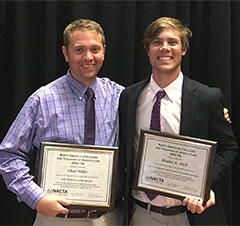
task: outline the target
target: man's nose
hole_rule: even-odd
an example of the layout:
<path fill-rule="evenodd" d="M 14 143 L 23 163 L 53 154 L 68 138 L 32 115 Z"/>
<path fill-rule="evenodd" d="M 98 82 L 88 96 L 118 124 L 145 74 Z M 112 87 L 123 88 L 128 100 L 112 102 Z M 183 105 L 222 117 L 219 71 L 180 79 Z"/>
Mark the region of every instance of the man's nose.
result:
<path fill-rule="evenodd" d="M 169 45 L 167 41 L 165 42 L 163 42 L 161 48 L 161 49 L 165 49 L 169 50 Z"/>
<path fill-rule="evenodd" d="M 92 60 L 93 59 L 93 55 L 92 55 L 91 51 L 86 51 L 84 57 L 84 59 L 88 60 Z"/>

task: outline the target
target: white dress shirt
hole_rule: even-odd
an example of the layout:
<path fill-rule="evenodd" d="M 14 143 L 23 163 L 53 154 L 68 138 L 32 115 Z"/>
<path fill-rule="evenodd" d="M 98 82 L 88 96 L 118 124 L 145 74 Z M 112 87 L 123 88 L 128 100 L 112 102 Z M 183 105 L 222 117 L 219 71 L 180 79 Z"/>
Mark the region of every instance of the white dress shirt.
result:
<path fill-rule="evenodd" d="M 164 89 L 166 93 L 165 97 L 161 99 L 160 113 L 161 131 L 175 134 L 179 134 L 180 130 L 181 104 L 183 78 L 182 71 L 179 75 L 179 77 L 166 87 Z M 156 83 L 151 75 L 150 82 L 146 85 L 140 94 L 138 100 L 136 112 L 136 129 L 134 137 L 134 158 L 136 163 L 139 142 L 141 129 L 149 129 L 150 127 L 151 116 L 152 108 L 156 100 L 156 93 L 161 89 Z M 146 195 L 145 192 L 139 191 L 133 189 L 132 194 L 134 198 L 144 202 L 152 205 L 159 206 L 172 206 L 181 205 L 181 200 L 159 195 L 154 199 L 151 202 Z"/>

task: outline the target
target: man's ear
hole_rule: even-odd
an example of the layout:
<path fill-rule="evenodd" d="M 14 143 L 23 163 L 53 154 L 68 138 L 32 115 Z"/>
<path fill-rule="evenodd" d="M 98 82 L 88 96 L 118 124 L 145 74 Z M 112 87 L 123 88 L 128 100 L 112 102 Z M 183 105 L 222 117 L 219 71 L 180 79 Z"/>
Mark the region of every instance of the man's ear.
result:
<path fill-rule="evenodd" d="M 185 56 L 187 52 L 187 49 L 183 50 L 182 51 L 182 56 Z"/>
<path fill-rule="evenodd" d="M 104 55 L 104 60 L 105 58 L 106 46 L 105 44 L 103 47 Z"/>
<path fill-rule="evenodd" d="M 144 48 L 146 49 L 145 50 L 148 56 L 149 56 L 149 49 Z"/>
<path fill-rule="evenodd" d="M 67 47 L 63 45 L 62 48 L 62 52 L 64 56 L 66 62 L 69 62 L 68 57 Z"/>

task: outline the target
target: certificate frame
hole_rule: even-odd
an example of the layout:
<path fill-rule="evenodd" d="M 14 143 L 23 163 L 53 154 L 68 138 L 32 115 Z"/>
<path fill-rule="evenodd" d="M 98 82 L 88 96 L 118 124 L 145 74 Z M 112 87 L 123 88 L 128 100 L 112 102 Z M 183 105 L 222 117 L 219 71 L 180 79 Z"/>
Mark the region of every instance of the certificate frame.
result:
<path fill-rule="evenodd" d="M 217 146 L 217 142 L 213 141 L 185 136 L 150 130 L 142 130 L 141 131 L 136 166 L 136 171 L 134 185 L 135 189 L 140 190 L 183 200 L 186 197 L 188 197 L 203 201 L 204 205 L 209 198 L 215 158 Z"/>
<path fill-rule="evenodd" d="M 41 142 L 40 151 L 40 161 L 38 178 L 38 182 L 41 188 L 48 194 L 59 198 L 68 200 L 72 202 L 72 204 L 66 208 L 73 209 L 80 208 L 82 209 L 108 211 L 113 209 L 115 205 L 118 156 L 118 147 L 87 145 L 48 142 Z"/>

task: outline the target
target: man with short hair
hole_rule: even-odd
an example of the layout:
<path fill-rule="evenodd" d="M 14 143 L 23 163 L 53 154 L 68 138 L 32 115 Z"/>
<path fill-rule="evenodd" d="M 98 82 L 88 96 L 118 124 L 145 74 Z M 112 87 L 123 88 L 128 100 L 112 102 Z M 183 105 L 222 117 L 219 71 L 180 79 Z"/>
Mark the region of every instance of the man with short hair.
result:
<path fill-rule="evenodd" d="M 96 210 L 90 211 L 79 209 L 76 214 L 70 213 L 67 207 L 71 202 L 48 195 L 39 185 L 34 182 L 33 176 L 29 174 L 29 169 L 26 165 L 29 160 L 32 150 L 36 151 L 35 170 L 39 167 L 40 145 L 41 142 L 53 142 L 75 144 L 84 144 L 87 134 L 85 134 L 87 123 L 85 124 L 87 99 L 87 93 L 89 89 L 93 93 L 95 108 L 95 132 L 92 145 L 105 146 L 118 146 L 118 104 L 120 94 L 124 87 L 106 78 L 97 77 L 99 71 L 103 64 L 106 50 L 105 38 L 103 30 L 99 24 L 94 21 L 86 19 L 75 20 L 64 29 L 64 44 L 61 48 L 66 61 L 70 65 L 67 74 L 40 88 L 29 97 L 0 145 L 0 172 L 9 190 L 16 194 L 19 201 L 23 201 L 32 208 L 37 210 L 37 216 L 34 225 L 92 225 L 100 226 L 111 225 L 118 225 L 121 218 L 115 211 L 109 212 Z"/>
<path fill-rule="evenodd" d="M 220 89 L 212 88 L 190 79 L 181 73 L 181 65 L 182 57 L 186 54 L 189 44 L 188 40 L 193 33 L 176 18 L 162 17 L 152 22 L 146 29 L 144 35 L 144 46 L 149 57 L 149 60 L 152 67 L 152 73 L 150 77 L 131 86 L 126 88 L 121 94 L 119 115 L 120 119 L 120 149 L 119 162 L 120 170 L 119 174 L 123 185 L 122 198 L 119 202 L 123 207 L 125 212 L 124 217 L 124 223 L 132 225 L 225 225 L 227 224 L 219 190 L 219 183 L 232 164 L 237 155 L 238 147 L 237 143 L 232 131 L 231 124 L 225 120 L 222 113 L 223 106 L 223 96 Z M 151 197 L 148 193 L 134 189 L 133 184 L 135 176 L 136 165 L 141 129 L 149 129 L 153 126 L 154 129 L 169 133 L 176 134 L 217 141 L 218 145 L 209 199 L 204 206 L 202 200 L 186 197 L 183 201 L 165 196 L 160 195 Z"/>

